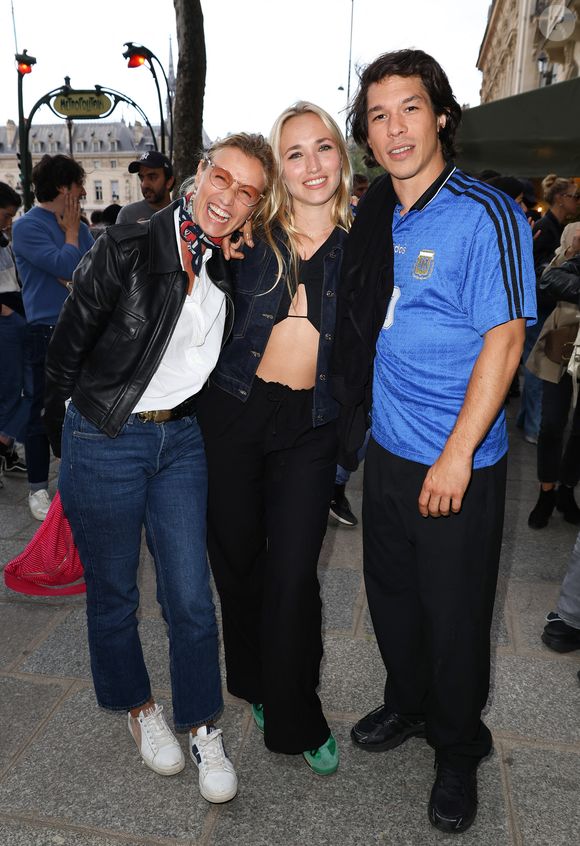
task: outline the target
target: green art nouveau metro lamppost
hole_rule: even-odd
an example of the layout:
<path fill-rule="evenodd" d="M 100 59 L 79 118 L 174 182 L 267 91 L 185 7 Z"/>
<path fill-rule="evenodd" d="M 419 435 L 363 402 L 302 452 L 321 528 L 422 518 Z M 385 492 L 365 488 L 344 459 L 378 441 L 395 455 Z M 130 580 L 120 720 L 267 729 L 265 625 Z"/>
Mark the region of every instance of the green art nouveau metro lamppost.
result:
<path fill-rule="evenodd" d="M 144 46 L 135 44 L 132 42 L 126 42 L 124 46 L 128 49 L 122 54 L 124 58 L 128 59 L 128 68 L 140 67 L 146 64 L 152 75 L 155 83 L 158 99 L 160 115 L 161 145 L 161 153 L 166 154 L 165 137 L 165 123 L 161 93 L 153 61 L 156 61 L 163 75 L 167 91 L 167 99 L 170 123 L 169 142 L 169 159 L 172 160 L 173 148 L 173 117 L 171 93 L 169 89 L 169 83 L 164 68 L 157 56 L 150 50 Z"/>
<path fill-rule="evenodd" d="M 27 122 L 24 116 L 23 99 L 23 77 L 32 71 L 32 67 L 36 64 L 36 58 L 28 55 L 26 49 L 21 53 L 15 53 L 15 59 L 17 64 L 18 82 L 18 115 L 19 137 L 19 152 L 20 180 L 25 210 L 29 209 L 33 202 L 33 196 L 30 188 L 32 164 L 31 157 L 28 148 L 28 141 Z"/>

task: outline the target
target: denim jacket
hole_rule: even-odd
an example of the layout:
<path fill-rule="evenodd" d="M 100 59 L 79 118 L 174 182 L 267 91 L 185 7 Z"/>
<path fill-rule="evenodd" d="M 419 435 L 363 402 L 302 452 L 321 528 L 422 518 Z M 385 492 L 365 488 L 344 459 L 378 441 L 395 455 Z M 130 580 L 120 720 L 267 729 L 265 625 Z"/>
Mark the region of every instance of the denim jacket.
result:
<path fill-rule="evenodd" d="M 275 284 L 277 269 L 276 257 L 268 245 L 261 240 L 253 249 L 245 250 L 245 258 L 234 265 L 234 322 L 229 341 L 224 347 L 209 381 L 243 401 L 248 399 L 256 372 L 270 336 L 286 284 L 284 276 Z M 335 332 L 336 312 L 336 296 L 346 232 L 337 229 L 334 244 L 323 257 L 324 272 L 322 294 L 320 336 L 317 360 L 316 381 L 313 393 L 312 424 L 314 428 L 338 417 L 338 405 L 330 392 L 330 361 Z M 287 256 L 287 248 L 278 240 L 283 256 Z"/>

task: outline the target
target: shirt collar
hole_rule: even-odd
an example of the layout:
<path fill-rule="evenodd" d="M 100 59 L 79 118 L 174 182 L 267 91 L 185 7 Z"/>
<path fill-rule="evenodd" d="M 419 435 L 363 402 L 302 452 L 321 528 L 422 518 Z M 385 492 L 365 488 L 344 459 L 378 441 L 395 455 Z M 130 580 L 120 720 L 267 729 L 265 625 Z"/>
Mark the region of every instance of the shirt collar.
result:
<path fill-rule="evenodd" d="M 409 210 L 410 211 L 416 210 L 421 211 L 434 199 L 456 169 L 454 162 L 448 162 L 442 172 L 422 195 L 418 199 Z"/>

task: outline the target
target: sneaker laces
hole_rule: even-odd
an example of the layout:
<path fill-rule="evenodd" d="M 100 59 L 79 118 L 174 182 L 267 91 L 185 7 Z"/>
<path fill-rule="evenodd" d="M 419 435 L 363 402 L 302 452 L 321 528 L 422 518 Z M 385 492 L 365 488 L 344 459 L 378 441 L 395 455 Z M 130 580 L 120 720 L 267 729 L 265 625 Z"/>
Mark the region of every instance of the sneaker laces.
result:
<path fill-rule="evenodd" d="M 223 733 L 221 729 L 208 727 L 208 735 L 204 738 L 196 737 L 197 747 L 204 754 L 201 754 L 201 764 L 206 771 L 217 770 L 223 770 L 226 765 L 226 756 L 221 737 Z M 202 743 L 198 744 L 201 739 Z"/>
<path fill-rule="evenodd" d="M 164 746 L 173 744 L 175 740 L 162 714 L 163 706 L 156 704 L 155 709 L 147 712 L 142 712 L 143 716 L 140 722 L 142 728 L 145 732 L 152 748 L 157 751 Z"/>

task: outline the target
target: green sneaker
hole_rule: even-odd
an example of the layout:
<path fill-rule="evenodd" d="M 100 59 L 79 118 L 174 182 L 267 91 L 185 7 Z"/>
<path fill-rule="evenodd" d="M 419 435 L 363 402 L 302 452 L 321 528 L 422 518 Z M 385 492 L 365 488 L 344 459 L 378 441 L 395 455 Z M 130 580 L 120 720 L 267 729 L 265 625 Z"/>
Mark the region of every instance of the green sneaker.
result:
<path fill-rule="evenodd" d="M 319 775 L 324 776 L 333 774 L 338 769 L 339 763 L 339 753 L 336 741 L 331 732 L 325 743 L 317 749 L 303 752 L 303 756 L 307 763 L 314 772 Z"/>
<path fill-rule="evenodd" d="M 264 733 L 264 721 L 263 704 L 252 704 L 252 715 L 254 719 L 256 725 L 260 732 Z"/>

